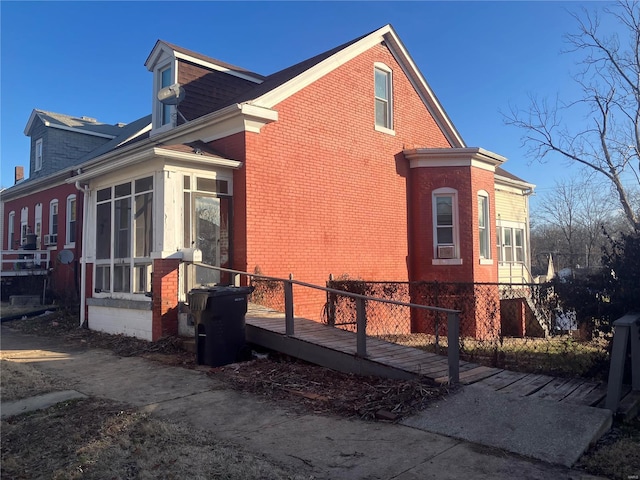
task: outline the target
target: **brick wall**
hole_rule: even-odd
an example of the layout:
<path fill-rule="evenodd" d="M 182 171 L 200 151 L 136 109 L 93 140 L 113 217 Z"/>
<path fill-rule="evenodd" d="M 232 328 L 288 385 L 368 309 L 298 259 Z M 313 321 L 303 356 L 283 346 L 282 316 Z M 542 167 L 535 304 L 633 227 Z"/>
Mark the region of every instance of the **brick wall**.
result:
<path fill-rule="evenodd" d="M 7 201 L 4 208 L 3 227 L 5 232 L 9 231 L 8 222 L 10 212 L 15 211 L 14 231 L 16 240 L 20 238 L 21 208 L 28 207 L 28 218 L 27 225 L 33 229 L 35 225 L 35 208 L 38 203 L 42 203 L 42 222 L 40 244 L 42 249 L 50 249 L 50 267 L 52 268 L 50 289 L 57 295 L 63 298 L 79 295 L 79 260 L 81 249 L 81 227 L 83 200 L 82 193 L 77 190 L 74 185 L 62 184 L 18 199 Z M 67 214 L 66 203 L 68 195 L 76 195 L 77 219 L 76 243 L 74 248 L 68 248 L 74 255 L 73 261 L 69 264 L 61 264 L 57 259 L 57 255 L 65 246 Z M 50 202 L 55 199 L 58 201 L 58 240 L 56 245 L 52 247 L 45 247 L 42 243 L 42 236 L 50 233 Z M 8 248 L 6 241 L 2 246 L 3 250 Z"/>
<path fill-rule="evenodd" d="M 373 280 L 407 280 L 407 187 L 408 165 L 402 154 L 404 146 L 449 147 L 448 143 L 386 47 L 378 45 L 330 73 L 277 105 L 280 120 L 264 127 L 259 134 L 247 133 L 245 166 L 234 178 L 235 247 L 236 267 L 252 271 L 258 266 L 263 273 L 284 277 L 292 272 L 297 279 L 323 285 L 330 273 Z M 394 136 L 374 130 L 374 65 L 376 61 L 386 63 L 393 71 Z M 311 294 L 295 289 L 297 314 L 318 318 L 324 301 L 324 293 Z M 234 137 L 214 142 L 213 147 L 237 160 L 239 139 Z M 246 214 L 246 232 L 239 224 Z"/>
<path fill-rule="evenodd" d="M 152 287 L 153 291 L 152 320 L 152 341 L 156 341 L 165 336 L 170 335 L 177 335 L 178 331 L 178 271 L 180 260 L 172 259 L 155 259 L 153 262 L 153 274 Z"/>

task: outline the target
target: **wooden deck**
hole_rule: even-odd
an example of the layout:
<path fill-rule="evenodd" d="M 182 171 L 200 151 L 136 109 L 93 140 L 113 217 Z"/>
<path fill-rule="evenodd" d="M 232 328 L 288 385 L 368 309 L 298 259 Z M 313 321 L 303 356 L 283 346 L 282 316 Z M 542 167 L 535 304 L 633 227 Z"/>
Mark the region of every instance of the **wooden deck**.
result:
<path fill-rule="evenodd" d="M 375 375 L 403 379 L 412 378 L 419 375 L 441 384 L 448 383 L 448 362 L 446 357 L 370 337 L 367 338 L 367 357 L 357 357 L 356 334 L 302 318 L 295 318 L 293 336 L 286 336 L 284 314 L 251 304 L 246 317 L 246 335 L 249 342 L 336 370 L 366 375 Z M 501 393 L 507 393 L 570 404 L 604 407 L 606 385 L 581 379 L 568 379 L 536 374 L 521 373 L 460 361 L 460 384 L 472 384 Z M 639 392 L 632 392 L 624 395 L 620 410 L 635 408 L 640 400 Z"/>

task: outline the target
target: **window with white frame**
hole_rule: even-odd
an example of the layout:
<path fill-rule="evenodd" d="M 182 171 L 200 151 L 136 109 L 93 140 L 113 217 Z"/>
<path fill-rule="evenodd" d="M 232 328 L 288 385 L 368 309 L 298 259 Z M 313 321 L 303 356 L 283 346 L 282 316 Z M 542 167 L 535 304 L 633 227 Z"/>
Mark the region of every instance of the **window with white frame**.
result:
<path fill-rule="evenodd" d="M 151 255 L 153 236 L 153 177 L 149 176 L 98 190 L 96 196 L 96 244 L 95 289 L 97 293 L 106 292 L 143 294 L 151 290 Z"/>
<path fill-rule="evenodd" d="M 35 205 L 35 215 L 34 228 L 34 232 L 36 236 L 36 247 L 39 251 L 41 249 L 43 244 L 41 236 L 42 236 L 42 205 L 43 204 L 39 203 Z"/>
<path fill-rule="evenodd" d="M 28 222 L 28 207 L 24 207 L 21 209 L 21 213 L 20 236 L 20 245 L 26 244 L 27 239 L 27 233 L 29 233 Z"/>
<path fill-rule="evenodd" d="M 449 188 L 441 188 L 433 191 L 432 195 L 433 213 L 434 249 L 434 259 L 454 259 L 459 258 L 459 248 L 457 190 Z"/>
<path fill-rule="evenodd" d="M 157 99 L 157 95 L 160 90 L 175 83 L 175 74 L 173 62 L 163 63 L 154 70 L 154 97 L 153 126 L 154 130 L 164 131 L 170 128 L 174 125 L 174 107 L 170 105 L 165 105 Z"/>
<path fill-rule="evenodd" d="M 54 245 L 57 243 L 58 223 L 58 201 L 59 200 L 55 199 L 50 202 L 49 211 L 49 232 L 48 230 L 49 238 L 48 245 Z"/>
<path fill-rule="evenodd" d="M 491 259 L 490 227 L 489 212 L 489 194 L 485 191 L 478 191 L 478 218 L 479 240 L 479 253 L 481 259 Z"/>
<path fill-rule="evenodd" d="M 375 111 L 375 125 L 377 129 L 382 129 L 393 130 L 392 82 L 392 72 L 386 65 L 376 62 L 374 69 Z"/>
<path fill-rule="evenodd" d="M 65 244 L 71 246 L 75 246 L 76 236 L 76 217 L 77 213 L 76 202 L 76 196 L 77 195 L 73 194 L 67 197 L 66 208 L 66 231 Z"/>
<path fill-rule="evenodd" d="M 11 211 L 8 216 L 8 239 L 7 250 L 14 250 L 16 246 L 15 244 L 16 240 L 15 235 L 15 211 Z"/>
<path fill-rule="evenodd" d="M 502 225 L 497 228 L 497 241 L 499 261 L 506 263 L 525 263 L 525 231 L 524 226 L 517 225 L 515 226 Z"/>
<path fill-rule="evenodd" d="M 41 170 L 43 165 L 43 140 L 39 138 L 36 142 L 35 147 L 35 157 L 34 170 L 37 171 Z"/>

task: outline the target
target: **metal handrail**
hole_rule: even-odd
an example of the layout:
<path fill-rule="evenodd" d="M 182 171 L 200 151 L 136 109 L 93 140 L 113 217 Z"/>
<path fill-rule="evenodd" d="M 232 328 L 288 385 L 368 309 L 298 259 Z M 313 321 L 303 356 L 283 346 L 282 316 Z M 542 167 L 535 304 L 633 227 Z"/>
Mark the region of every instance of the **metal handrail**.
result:
<path fill-rule="evenodd" d="M 294 336 L 294 319 L 293 284 L 356 299 L 356 332 L 357 356 L 367 357 L 366 340 L 366 315 L 365 300 L 373 301 L 412 308 L 442 312 L 447 314 L 447 322 L 449 383 L 459 383 L 459 329 L 460 321 L 459 316 L 461 312 L 457 310 L 398 301 L 358 294 L 300 281 L 294 280 L 292 275 L 287 279 L 214 266 L 194 261 L 193 265 L 201 267 L 234 274 L 234 284 L 239 285 L 239 276 L 243 275 L 249 277 L 272 281 L 283 282 L 285 301 L 285 335 Z"/>

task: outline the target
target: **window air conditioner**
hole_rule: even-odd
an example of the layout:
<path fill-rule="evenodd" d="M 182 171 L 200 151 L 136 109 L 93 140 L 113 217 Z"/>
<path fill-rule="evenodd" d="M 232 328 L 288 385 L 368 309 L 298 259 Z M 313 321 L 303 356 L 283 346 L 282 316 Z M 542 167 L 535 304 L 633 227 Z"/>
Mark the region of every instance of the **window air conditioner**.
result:
<path fill-rule="evenodd" d="M 451 259 L 455 257 L 455 246 L 451 245 L 452 246 L 438 246 L 437 249 L 437 255 L 439 259 Z"/>
<path fill-rule="evenodd" d="M 44 245 L 48 246 L 51 245 L 56 245 L 57 243 L 57 234 L 51 234 L 47 235 L 44 235 Z"/>

